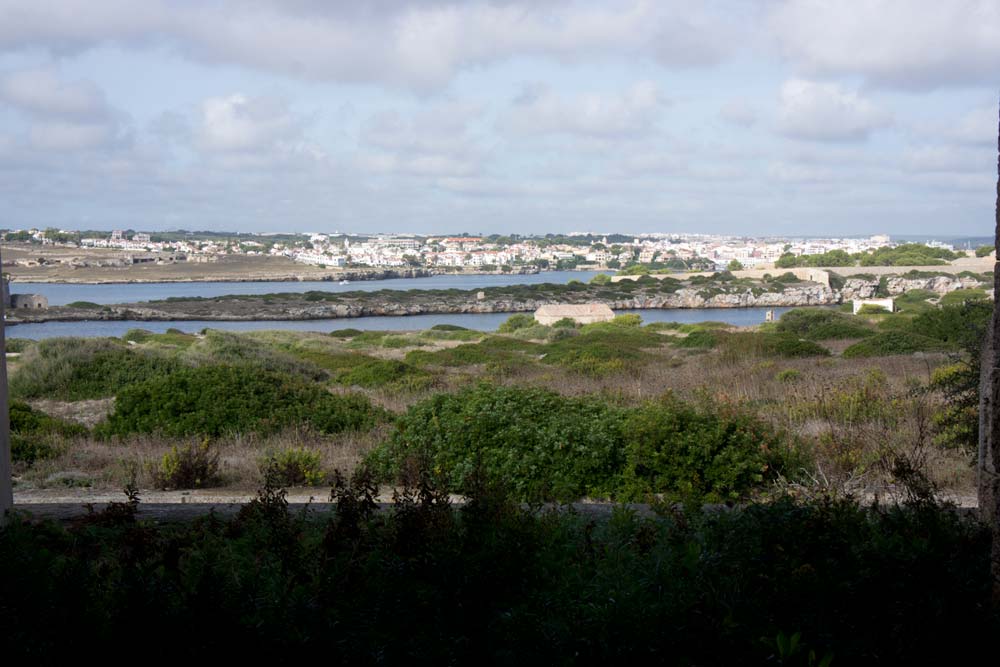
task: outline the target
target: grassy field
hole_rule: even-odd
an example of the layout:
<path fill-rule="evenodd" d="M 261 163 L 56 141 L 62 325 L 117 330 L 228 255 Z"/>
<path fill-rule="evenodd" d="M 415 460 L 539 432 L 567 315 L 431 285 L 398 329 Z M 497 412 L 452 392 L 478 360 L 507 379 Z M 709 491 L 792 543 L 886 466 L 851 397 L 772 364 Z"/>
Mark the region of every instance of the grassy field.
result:
<path fill-rule="evenodd" d="M 569 499 L 582 496 L 640 500 L 696 494 L 715 501 L 759 496 L 775 492 L 901 495 L 919 487 L 959 497 L 972 494 L 974 481 L 967 430 L 975 415 L 955 412 L 946 378 L 961 374 L 969 362 L 962 341 L 987 311 L 966 305 L 938 306 L 918 298 L 902 314 L 859 317 L 828 310 L 794 310 L 776 324 L 749 330 L 716 324 L 644 326 L 630 315 L 609 323 L 579 327 L 565 321 L 546 328 L 521 315 L 493 334 L 442 326 L 422 332 L 363 332 L 347 329 L 330 334 L 272 331 L 237 334 L 208 330 L 201 334 L 130 332 L 122 339 L 55 339 L 39 342 L 11 341 L 21 355 L 11 359 L 11 390 L 25 423 L 14 423 L 16 489 L 119 489 L 132 480 L 142 488 L 257 488 L 266 469 L 281 464 L 291 484 L 329 485 L 336 471 L 349 475 L 361 464 L 379 467 L 385 484 L 399 484 L 414 465 L 430 463 L 460 493 L 465 479 L 480 470 L 521 480 L 523 497 Z M 469 431 L 467 425 L 492 423 L 488 434 Z M 525 417 L 542 404 L 549 406 L 536 417 Z"/>

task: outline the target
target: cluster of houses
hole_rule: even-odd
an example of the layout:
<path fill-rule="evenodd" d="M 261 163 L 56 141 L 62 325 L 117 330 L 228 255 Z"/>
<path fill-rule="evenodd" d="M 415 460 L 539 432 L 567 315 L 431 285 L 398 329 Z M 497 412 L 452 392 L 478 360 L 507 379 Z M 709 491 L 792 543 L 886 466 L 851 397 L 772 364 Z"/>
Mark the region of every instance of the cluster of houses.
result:
<path fill-rule="evenodd" d="M 352 235 L 302 234 L 301 240 L 271 239 L 265 234 L 252 237 L 192 239 L 167 242 L 156 241 L 147 233 L 116 230 L 106 237 L 81 238 L 79 246 L 147 252 L 157 256 L 166 253 L 192 261 L 235 254 L 282 256 L 302 263 L 335 268 L 347 266 L 395 267 L 499 267 L 528 264 L 556 266 L 586 264 L 598 269 L 614 268 L 632 263 L 667 263 L 673 260 L 700 264 L 699 268 L 724 268 L 734 261 L 748 269 L 773 263 L 784 254 L 813 255 L 838 250 L 855 253 L 893 245 L 888 235 L 874 235 L 866 238 L 794 239 L 750 239 L 743 237 L 696 234 L 644 234 L 610 243 L 606 236 L 587 235 L 586 242 L 555 243 L 536 237 L 507 239 L 502 242 L 473 236 Z M 30 230 L 32 239 L 51 243 L 44 231 Z M 944 244 L 930 242 L 929 244 L 954 249 Z"/>

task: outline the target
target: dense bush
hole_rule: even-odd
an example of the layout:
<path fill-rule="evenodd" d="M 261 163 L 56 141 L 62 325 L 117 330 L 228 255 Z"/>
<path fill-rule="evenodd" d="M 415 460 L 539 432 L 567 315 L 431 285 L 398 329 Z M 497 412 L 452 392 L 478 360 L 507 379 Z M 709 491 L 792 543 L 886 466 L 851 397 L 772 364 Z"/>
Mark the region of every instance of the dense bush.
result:
<path fill-rule="evenodd" d="M 460 366 L 491 363 L 510 363 L 525 359 L 524 353 L 534 353 L 540 346 L 536 343 L 505 336 L 489 336 L 477 343 L 464 344 L 432 352 L 421 350 L 415 350 L 408 352 L 405 358 L 405 362 L 419 366 L 427 365 L 436 366 Z"/>
<path fill-rule="evenodd" d="M 829 309 L 797 308 L 784 313 L 779 320 L 776 327 L 777 331 L 791 334 L 811 340 L 825 340 L 863 338 L 876 333 L 863 320 Z"/>
<path fill-rule="evenodd" d="M 381 388 L 386 387 L 398 390 L 415 390 L 427 388 L 433 381 L 433 377 L 427 372 L 403 361 L 382 359 L 367 358 L 362 362 L 340 372 L 335 378 L 338 383 L 348 386 L 358 386 L 368 388 Z"/>
<path fill-rule="evenodd" d="M 912 332 L 938 340 L 951 347 L 962 348 L 978 343 L 984 334 L 993 310 L 992 302 L 981 300 L 974 300 L 960 305 L 948 305 L 920 313 L 913 318 L 911 328 Z"/>
<path fill-rule="evenodd" d="M 618 497 L 637 501 L 648 500 L 653 493 L 711 502 L 735 500 L 762 484 L 778 467 L 779 455 L 787 451 L 786 438 L 755 417 L 732 410 L 721 410 L 719 405 L 695 406 L 670 397 L 632 412 L 625 426 L 626 460 L 622 476 L 616 490 Z"/>
<path fill-rule="evenodd" d="M 306 486 L 320 486 L 326 481 L 326 475 L 322 468 L 321 458 L 318 452 L 303 448 L 291 448 L 272 453 L 264 457 L 258 462 L 262 473 L 268 482 L 283 487 Z"/>
<path fill-rule="evenodd" d="M 620 322 L 614 321 L 582 326 L 579 335 L 553 341 L 544 347 L 543 363 L 560 366 L 585 375 L 602 376 L 635 368 L 648 358 L 646 350 L 660 347 L 666 342 L 663 336 L 629 321 Z"/>
<path fill-rule="evenodd" d="M 17 338 L 7 338 L 5 341 L 5 351 L 8 353 L 22 353 L 37 343 L 33 339 Z"/>
<path fill-rule="evenodd" d="M 929 337 L 903 330 L 893 331 L 884 331 L 848 347 L 843 353 L 844 358 L 872 357 L 914 353 L 919 352 L 940 351 L 946 348 L 941 341 Z"/>
<path fill-rule="evenodd" d="M 536 325 L 537 323 L 533 316 L 521 313 L 510 316 L 503 324 L 502 322 L 497 331 L 500 333 L 511 333 L 518 330 Z"/>
<path fill-rule="evenodd" d="M 982 245 L 977 248 L 975 252 L 975 256 L 979 258 L 985 257 L 991 254 L 995 250 L 994 246 L 990 245 Z"/>
<path fill-rule="evenodd" d="M 329 433 L 372 427 L 380 413 L 365 397 L 357 395 L 333 395 L 318 385 L 305 382 L 291 375 L 245 366 L 218 365 L 185 369 L 126 387 L 117 395 L 114 411 L 98 429 L 101 435 L 124 435 L 130 433 L 156 433 L 175 436 L 196 435 L 215 436 L 234 433 L 269 433 L 291 425 L 306 425 L 320 432 Z"/>
<path fill-rule="evenodd" d="M 174 640 L 155 643 L 156 661 L 197 661 L 208 655 L 286 656 L 298 652 L 327 655 L 339 664 L 642 664 L 735 665 L 884 664 L 975 664 L 982 662 L 983 638 L 996 637 L 1000 629 L 990 604 L 989 528 L 947 509 L 925 506 L 869 510 L 847 502 L 797 504 L 787 500 L 719 513 L 688 513 L 675 519 L 641 518 L 625 509 L 610 515 L 536 513 L 484 496 L 458 511 L 438 504 L 432 494 L 401 497 L 393 512 L 370 517 L 371 499 L 363 490 L 341 492 L 336 513 L 305 518 L 272 492 L 245 508 L 238 517 L 163 524 L 135 521 L 128 506 L 71 525 L 14 519 L 0 537 L 0 636 L 13 664 L 66 662 L 79 658 L 81 647 L 137 655 L 150 652 L 150 628 Z"/>
<path fill-rule="evenodd" d="M 334 330 L 329 333 L 329 336 L 336 338 L 352 338 L 359 335 L 363 333 L 362 331 L 354 328 L 345 328 L 341 329 Z"/>
<path fill-rule="evenodd" d="M 32 408 L 24 402 L 15 400 L 9 404 L 11 451 L 11 457 L 14 462 L 32 463 L 37 460 L 50 458 L 58 454 L 61 441 L 66 438 L 87 434 L 87 429 L 81 425 L 54 417 Z"/>
<path fill-rule="evenodd" d="M 176 359 L 142 349 L 131 349 L 121 340 L 106 338 L 51 338 L 39 342 L 24 353 L 21 364 L 10 380 L 11 395 L 20 398 L 44 398 L 62 400 L 76 400 L 100 398 L 112 396 L 120 389 L 149 378 L 172 373 L 183 367 Z"/>
<path fill-rule="evenodd" d="M 621 448 L 624 413 L 597 399 L 569 399 L 544 390 L 498 387 L 483 385 L 454 394 L 438 394 L 414 406 L 397 421 L 398 427 L 392 438 L 373 452 L 370 461 L 384 477 L 405 476 L 408 469 L 422 464 L 444 476 L 448 490 L 459 492 L 467 491 L 475 475 L 483 475 L 495 481 L 503 481 L 518 498 L 529 500 L 552 499 L 568 500 L 604 492 L 610 479 L 622 467 Z"/>
<path fill-rule="evenodd" d="M 568 398 L 543 390 L 482 385 L 454 394 L 439 394 L 416 405 L 397 421 L 397 432 L 370 455 L 369 462 L 384 478 L 406 479 L 413 469 L 430 469 L 443 476 L 447 490 L 468 493 L 470 484 L 501 480 L 519 500 L 571 500 L 588 495 L 642 500 L 653 494 L 717 501 L 743 497 L 776 471 L 785 471 L 805 465 L 798 459 L 792 464 L 786 439 L 753 417 L 715 404 L 691 405 L 672 398 L 638 408 L 615 407 L 595 398 Z"/>
<path fill-rule="evenodd" d="M 732 361 L 736 361 L 751 357 L 762 357 L 791 358 L 821 356 L 829 356 L 829 350 L 813 341 L 802 339 L 794 335 L 782 333 L 752 332 L 737 332 L 733 333 L 718 334 L 723 358 Z"/>
<path fill-rule="evenodd" d="M 310 361 L 298 358 L 293 354 L 276 348 L 252 336 L 214 330 L 209 330 L 199 344 L 189 349 L 184 358 L 194 363 L 210 365 L 215 364 L 253 366 L 265 372 L 274 372 L 291 374 L 310 381 L 319 381 L 327 379 L 328 375 L 324 370 Z"/>
<path fill-rule="evenodd" d="M 154 482 L 160 489 L 194 489 L 214 486 L 221 482 L 219 471 L 219 454 L 211 449 L 210 441 L 206 440 L 198 445 L 191 443 L 172 447 L 161 459 L 153 471 Z"/>

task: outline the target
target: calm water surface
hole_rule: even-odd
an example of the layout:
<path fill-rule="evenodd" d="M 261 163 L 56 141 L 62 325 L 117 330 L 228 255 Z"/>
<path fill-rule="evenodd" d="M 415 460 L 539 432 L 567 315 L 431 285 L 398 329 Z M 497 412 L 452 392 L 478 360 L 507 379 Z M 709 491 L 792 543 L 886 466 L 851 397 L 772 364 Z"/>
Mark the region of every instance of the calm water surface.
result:
<path fill-rule="evenodd" d="M 506 313 L 489 314 L 433 314 L 406 316 L 370 317 L 299 321 L 254 321 L 232 322 L 206 321 L 167 321 L 161 322 L 121 321 L 51 322 L 8 326 L 7 337 L 39 339 L 60 336 L 107 336 L 120 337 L 134 327 L 156 332 L 163 332 L 172 327 L 187 332 L 198 332 L 205 328 L 234 331 L 265 330 L 288 330 L 325 332 L 345 328 L 354 328 L 364 330 L 423 330 L 438 324 L 452 324 L 483 331 L 493 331 L 512 314 Z M 767 308 L 746 308 L 742 309 L 650 309 L 617 311 L 618 314 L 634 313 L 640 315 L 644 322 L 677 322 L 688 323 L 712 320 L 740 326 L 758 324 L 764 321 Z M 791 308 L 773 308 L 776 317 Z"/>
<path fill-rule="evenodd" d="M 588 281 L 599 272 L 593 271 L 553 271 L 526 275 L 441 275 L 424 278 L 394 279 L 369 281 L 355 281 L 345 285 L 330 281 L 286 282 L 248 282 L 144 283 L 87 285 L 15 282 L 11 284 L 11 292 L 41 294 L 47 297 L 50 305 L 64 305 L 77 301 L 84 301 L 101 304 L 128 303 L 164 299 L 170 297 L 211 297 L 234 294 L 245 295 L 276 293 L 300 293 L 314 290 L 331 292 L 426 289 L 474 289 L 497 286 L 549 283 L 567 283 L 571 280 Z"/>

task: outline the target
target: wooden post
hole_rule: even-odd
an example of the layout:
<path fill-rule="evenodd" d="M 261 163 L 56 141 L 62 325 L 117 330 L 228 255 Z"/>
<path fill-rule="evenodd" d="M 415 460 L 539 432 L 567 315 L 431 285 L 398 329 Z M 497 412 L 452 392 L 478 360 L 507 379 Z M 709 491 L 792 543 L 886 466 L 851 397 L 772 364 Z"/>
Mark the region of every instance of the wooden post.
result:
<path fill-rule="evenodd" d="M 994 605 L 1000 608 L 1000 411 L 998 407 L 1000 403 L 1000 310 L 995 306 L 1000 294 L 1000 262 L 994 261 L 994 308 L 981 358 L 980 399 L 980 435 L 977 468 L 978 478 L 978 496 L 980 517 L 987 523 L 993 534 L 991 560 Z M 998 123 L 998 174 L 996 208 L 995 247 L 1000 249 L 1000 123 Z"/>
<path fill-rule="evenodd" d="M 6 304 L 4 299 L 0 298 L 0 525 L 5 524 L 9 513 L 13 506 L 13 489 L 11 469 L 11 449 L 6 356 L 5 333 L 5 316 Z M 0 280 L 3 280 L 3 273 L 2 256 L 0 256 Z M 8 290 L 0 290 L 4 294 Z"/>

